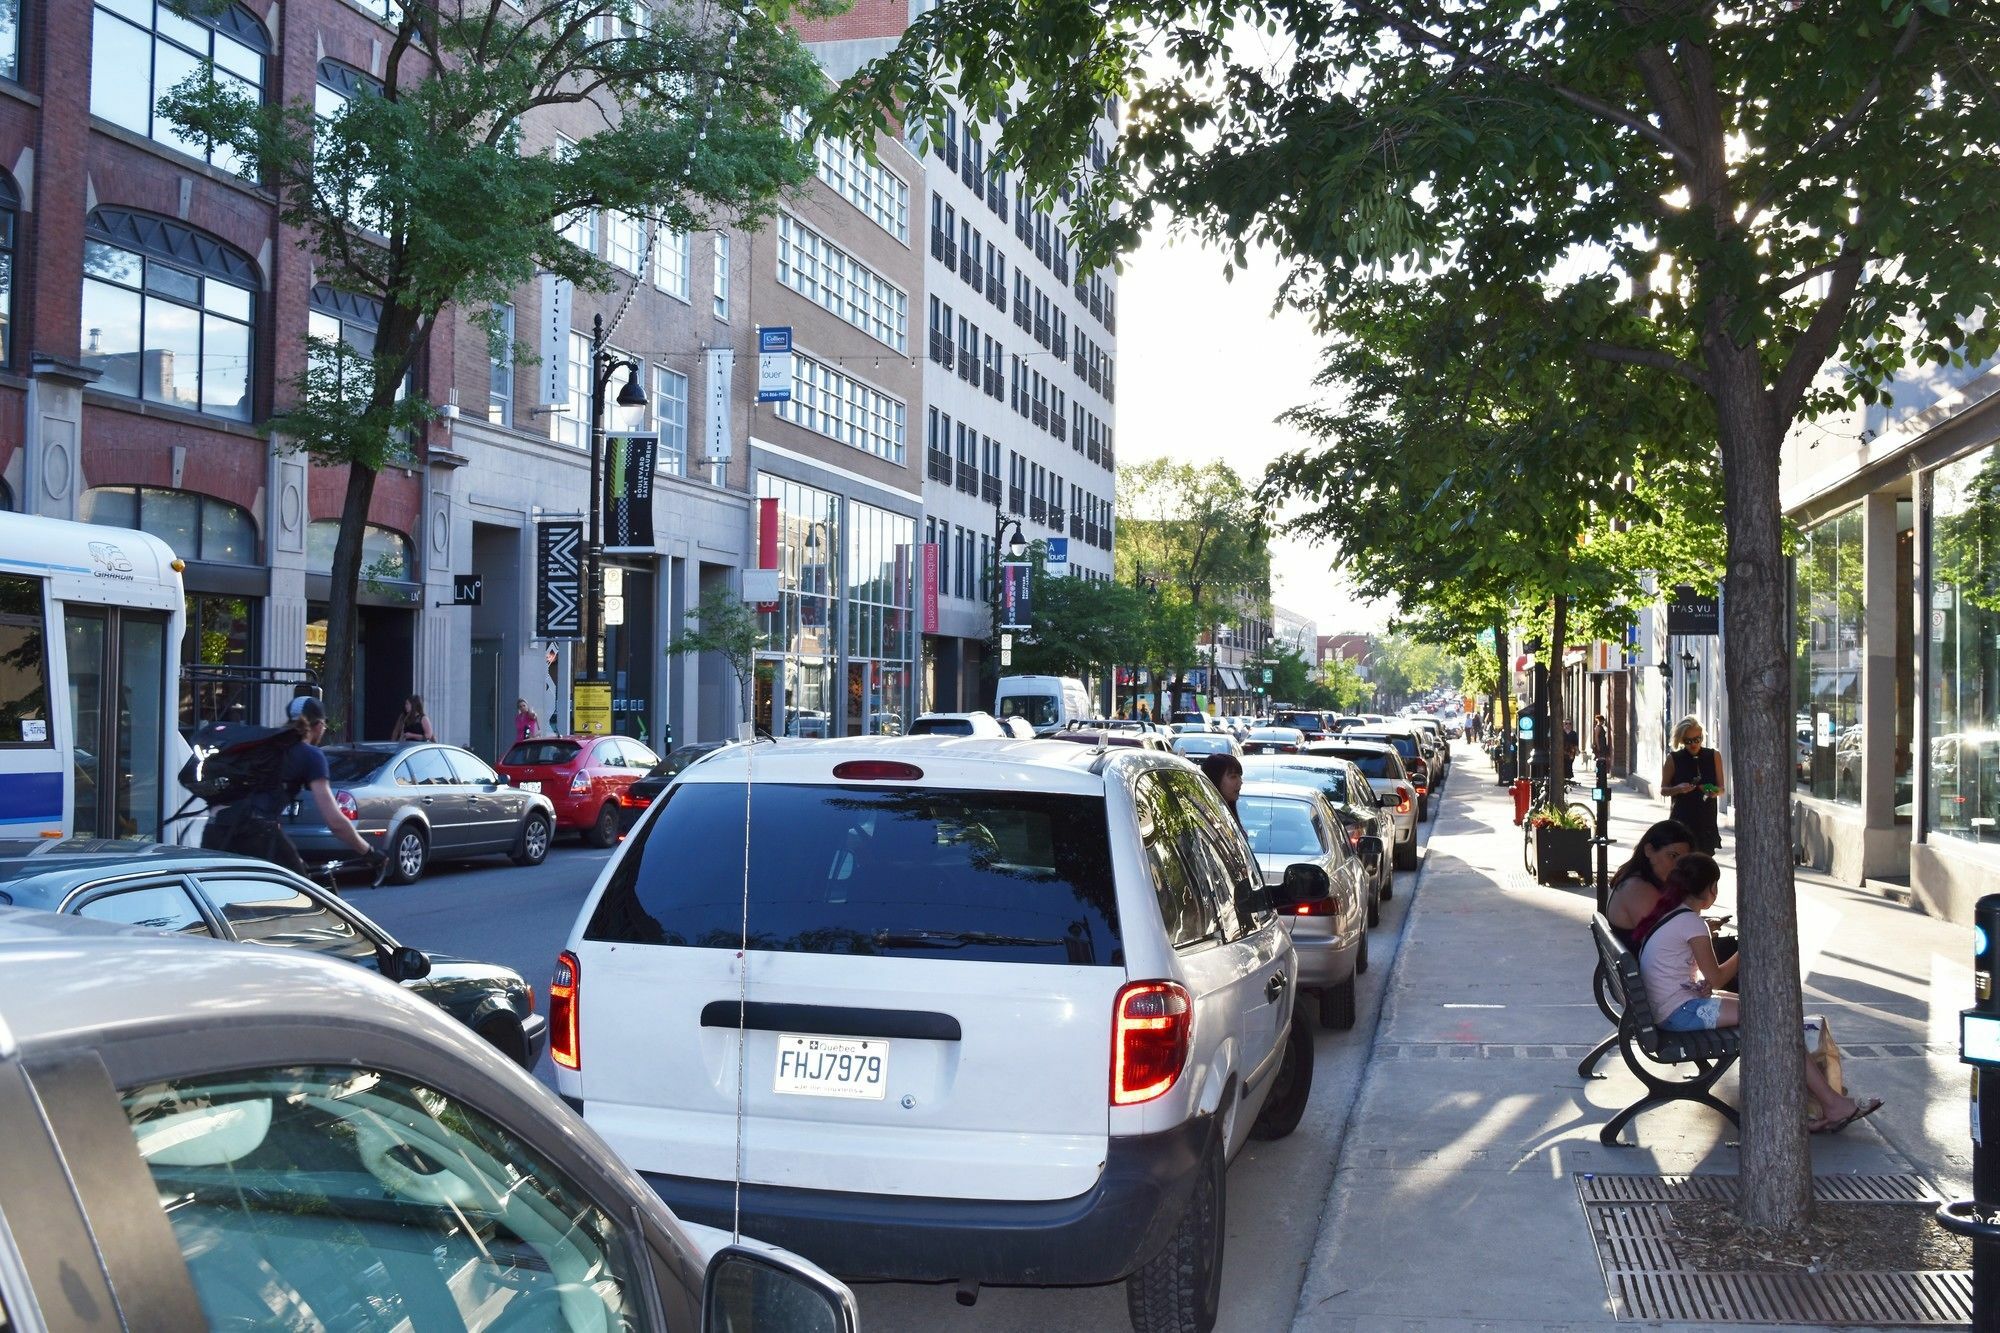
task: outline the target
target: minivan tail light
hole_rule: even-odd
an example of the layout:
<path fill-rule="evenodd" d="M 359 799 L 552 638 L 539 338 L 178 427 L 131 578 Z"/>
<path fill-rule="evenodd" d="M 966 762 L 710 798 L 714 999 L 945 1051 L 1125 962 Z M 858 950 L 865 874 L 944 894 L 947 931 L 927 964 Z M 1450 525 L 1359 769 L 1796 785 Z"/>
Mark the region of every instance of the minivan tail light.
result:
<path fill-rule="evenodd" d="M 879 780 L 918 781 L 924 777 L 923 769 L 908 763 L 884 760 L 853 760 L 840 763 L 833 768 L 832 773 L 836 779 L 871 781 Z"/>
<path fill-rule="evenodd" d="M 1191 1041 L 1192 1009 L 1187 990 L 1175 982 L 1130 982 L 1120 989 L 1115 1001 L 1110 1101 L 1115 1105 L 1131 1105 L 1153 1100 L 1166 1093 L 1178 1079 L 1186 1063 Z"/>
<path fill-rule="evenodd" d="M 573 952 L 565 951 L 558 957 L 549 993 L 550 1007 L 550 1054 L 554 1063 L 567 1069 L 580 1070 L 579 1008 L 580 1004 L 580 964 Z"/>
<path fill-rule="evenodd" d="M 357 822 L 359 818 L 358 805 L 353 795 L 345 790 L 339 790 L 334 793 L 334 801 L 341 814 L 349 820 Z"/>

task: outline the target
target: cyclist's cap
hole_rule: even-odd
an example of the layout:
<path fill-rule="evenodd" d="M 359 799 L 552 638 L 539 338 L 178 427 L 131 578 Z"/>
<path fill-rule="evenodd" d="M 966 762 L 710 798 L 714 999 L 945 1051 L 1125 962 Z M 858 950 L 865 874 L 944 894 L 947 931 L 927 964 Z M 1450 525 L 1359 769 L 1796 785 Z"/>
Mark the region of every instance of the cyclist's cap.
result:
<path fill-rule="evenodd" d="M 301 696 L 290 700 L 287 709 L 288 720 L 305 720 L 309 722 L 324 722 L 326 717 L 324 707 L 319 699 L 309 696 Z"/>

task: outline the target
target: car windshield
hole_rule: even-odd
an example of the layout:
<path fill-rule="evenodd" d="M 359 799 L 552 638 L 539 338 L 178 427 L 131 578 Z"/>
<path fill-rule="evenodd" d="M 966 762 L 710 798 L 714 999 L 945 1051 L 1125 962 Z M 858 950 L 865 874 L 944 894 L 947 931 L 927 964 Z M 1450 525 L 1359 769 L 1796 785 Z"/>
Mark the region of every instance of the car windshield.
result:
<path fill-rule="evenodd" d="M 1373 778 L 1397 779 L 1402 776 L 1392 756 L 1377 751 L 1361 750 L 1337 751 L 1338 757 L 1351 761 L 1366 777 Z"/>
<path fill-rule="evenodd" d="M 1054 727 L 1060 720 L 1059 700 L 1055 695 L 1035 694 L 1021 694 L 1006 697 L 999 702 L 999 715 L 1003 717 L 1014 716 L 1022 717 L 1035 727 Z"/>
<path fill-rule="evenodd" d="M 1325 853 L 1312 821 L 1310 807 L 1303 802 L 1274 797 L 1244 796 L 1238 800 L 1237 810 L 1255 853 L 1260 856 L 1283 857 L 1319 857 Z"/>
<path fill-rule="evenodd" d="M 566 740 L 542 739 L 518 743 L 510 750 L 502 761 L 503 765 L 528 766 L 559 765 L 567 762 L 575 756 L 581 747 L 578 743 Z"/>
<path fill-rule="evenodd" d="M 750 791 L 748 927 L 752 950 L 1120 966 L 1123 960 L 1103 798 L 1030 792 L 760 784 Z M 585 931 L 591 940 L 736 950 L 744 922 L 744 839 L 712 837 L 715 828 L 743 825 L 746 796 L 742 785 L 698 782 L 670 787 L 659 814 L 634 835 Z"/>
<path fill-rule="evenodd" d="M 329 780 L 336 783 L 362 783 L 383 768 L 392 756 L 379 751 L 335 748 L 325 750 Z"/>

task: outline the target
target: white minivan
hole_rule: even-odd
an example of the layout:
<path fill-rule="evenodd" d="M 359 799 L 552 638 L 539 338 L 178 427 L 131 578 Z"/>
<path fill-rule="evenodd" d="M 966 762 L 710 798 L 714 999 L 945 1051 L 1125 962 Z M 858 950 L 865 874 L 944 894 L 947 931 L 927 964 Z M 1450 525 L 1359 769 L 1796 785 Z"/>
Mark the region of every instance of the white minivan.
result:
<path fill-rule="evenodd" d="M 997 685 L 994 713 L 996 717 L 1020 716 L 1026 719 L 1038 735 L 1046 736 L 1076 721 L 1096 716 L 1089 693 L 1079 679 L 1066 677 L 1029 675 L 1001 676 Z"/>

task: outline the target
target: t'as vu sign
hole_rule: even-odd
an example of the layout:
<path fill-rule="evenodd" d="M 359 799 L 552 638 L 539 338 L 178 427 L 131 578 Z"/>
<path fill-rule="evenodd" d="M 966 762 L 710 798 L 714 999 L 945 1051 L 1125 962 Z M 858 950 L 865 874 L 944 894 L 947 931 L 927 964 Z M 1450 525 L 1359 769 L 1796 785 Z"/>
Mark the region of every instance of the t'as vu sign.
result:
<path fill-rule="evenodd" d="M 1715 596 L 1699 593 L 1690 585 L 1677 585 L 1667 605 L 1667 633 L 1676 636 L 1717 636 L 1720 629 L 1719 601 Z"/>

